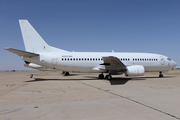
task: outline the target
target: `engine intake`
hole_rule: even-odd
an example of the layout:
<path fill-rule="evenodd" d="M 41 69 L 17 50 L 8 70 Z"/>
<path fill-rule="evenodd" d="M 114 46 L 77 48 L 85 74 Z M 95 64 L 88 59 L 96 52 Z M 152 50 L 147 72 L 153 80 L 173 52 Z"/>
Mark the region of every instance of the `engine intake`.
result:
<path fill-rule="evenodd" d="M 135 65 L 131 66 L 127 66 L 126 69 L 125 75 L 126 77 L 129 76 L 143 76 L 145 71 L 144 66 L 140 65 Z"/>

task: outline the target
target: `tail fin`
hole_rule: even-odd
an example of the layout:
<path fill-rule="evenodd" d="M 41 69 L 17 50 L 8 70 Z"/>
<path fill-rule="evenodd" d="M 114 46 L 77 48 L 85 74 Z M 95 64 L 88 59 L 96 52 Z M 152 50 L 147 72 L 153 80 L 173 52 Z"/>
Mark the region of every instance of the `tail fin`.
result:
<path fill-rule="evenodd" d="M 69 52 L 67 51 L 53 47 L 49 46 L 37 32 L 31 25 L 28 21 L 29 20 L 19 20 L 19 22 L 20 26 L 23 39 L 26 51 L 35 53 L 42 52 Z"/>

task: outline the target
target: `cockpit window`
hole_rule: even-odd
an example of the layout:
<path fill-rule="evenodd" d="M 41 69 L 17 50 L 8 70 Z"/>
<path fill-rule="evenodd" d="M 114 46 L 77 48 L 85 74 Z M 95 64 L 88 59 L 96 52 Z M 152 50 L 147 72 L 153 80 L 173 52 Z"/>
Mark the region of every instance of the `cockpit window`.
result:
<path fill-rule="evenodd" d="M 168 57 L 167 60 L 171 61 L 170 57 L 169 59 Z"/>

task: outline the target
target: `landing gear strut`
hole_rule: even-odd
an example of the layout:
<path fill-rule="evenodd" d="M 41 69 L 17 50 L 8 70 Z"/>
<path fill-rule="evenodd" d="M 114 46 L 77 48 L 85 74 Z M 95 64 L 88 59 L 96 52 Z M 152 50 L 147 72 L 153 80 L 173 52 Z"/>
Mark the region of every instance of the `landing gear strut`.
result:
<path fill-rule="evenodd" d="M 98 79 L 104 79 L 104 76 L 102 72 L 100 75 L 99 73 Z"/>
<path fill-rule="evenodd" d="M 30 74 L 30 78 L 33 78 L 33 74 Z"/>
<path fill-rule="evenodd" d="M 164 76 L 163 75 L 162 72 L 159 72 L 159 76 L 160 78 Z"/>

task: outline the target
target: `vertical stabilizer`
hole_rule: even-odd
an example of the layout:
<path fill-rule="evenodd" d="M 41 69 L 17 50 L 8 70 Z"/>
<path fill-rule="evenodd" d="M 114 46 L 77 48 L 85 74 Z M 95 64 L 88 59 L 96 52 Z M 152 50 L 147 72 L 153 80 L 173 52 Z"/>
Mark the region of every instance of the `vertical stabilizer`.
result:
<path fill-rule="evenodd" d="M 37 32 L 28 21 L 29 20 L 19 20 L 19 22 L 20 26 L 23 39 L 26 51 L 31 52 L 37 53 L 40 52 L 68 52 L 64 50 L 63 50 L 53 47 L 49 46 Z"/>

